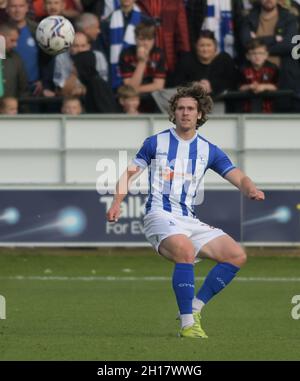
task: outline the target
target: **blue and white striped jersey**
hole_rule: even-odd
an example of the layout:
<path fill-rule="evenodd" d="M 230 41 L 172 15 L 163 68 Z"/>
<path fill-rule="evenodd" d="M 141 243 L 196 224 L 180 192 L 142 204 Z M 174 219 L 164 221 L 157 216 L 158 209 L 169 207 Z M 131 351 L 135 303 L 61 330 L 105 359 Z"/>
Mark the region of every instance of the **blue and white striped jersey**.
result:
<path fill-rule="evenodd" d="M 170 212 L 175 215 L 186 216 L 195 216 L 194 211 L 194 206 L 198 204 L 199 194 L 203 192 L 203 180 L 206 170 L 210 168 L 222 176 L 224 176 L 235 167 L 225 153 L 219 148 L 198 135 L 197 131 L 191 140 L 184 140 L 178 136 L 175 129 L 171 128 L 160 133 L 149 137 L 144 141 L 143 145 L 132 162 L 143 169 L 149 166 L 149 195 L 146 204 L 146 214 L 151 210 L 164 210 Z"/>

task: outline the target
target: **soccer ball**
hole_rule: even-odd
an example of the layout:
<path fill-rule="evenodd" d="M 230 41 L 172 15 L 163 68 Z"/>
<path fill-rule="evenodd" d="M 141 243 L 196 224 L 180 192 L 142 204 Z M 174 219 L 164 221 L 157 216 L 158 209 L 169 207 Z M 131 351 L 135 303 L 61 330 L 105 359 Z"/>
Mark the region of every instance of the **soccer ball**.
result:
<path fill-rule="evenodd" d="M 50 55 L 56 55 L 61 53 L 69 49 L 73 42 L 75 33 L 73 26 L 69 20 L 62 16 L 50 16 L 43 19 L 38 25 L 36 32 L 36 39 L 39 45 L 43 51 Z"/>

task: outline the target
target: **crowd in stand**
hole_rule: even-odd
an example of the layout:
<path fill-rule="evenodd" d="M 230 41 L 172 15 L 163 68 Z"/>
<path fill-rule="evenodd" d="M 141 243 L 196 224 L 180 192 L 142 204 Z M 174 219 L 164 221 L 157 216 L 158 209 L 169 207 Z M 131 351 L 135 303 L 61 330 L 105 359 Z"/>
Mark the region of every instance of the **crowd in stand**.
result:
<path fill-rule="evenodd" d="M 0 114 L 31 113 L 62 113 L 76 115 L 83 113 L 111 113 L 122 112 L 134 115 L 145 112 L 161 112 L 164 93 L 170 96 L 176 87 L 191 82 L 199 82 L 214 99 L 227 102 L 229 112 L 300 112 L 300 61 L 292 57 L 292 37 L 300 34 L 300 0 L 0 0 L 0 34 L 5 38 L 6 59 L 0 59 Z M 73 24 L 76 30 L 74 43 L 70 50 L 54 57 L 47 55 L 40 50 L 35 39 L 35 31 L 40 20 L 49 15 L 65 15 Z M 258 99 L 260 109 L 256 108 Z"/>

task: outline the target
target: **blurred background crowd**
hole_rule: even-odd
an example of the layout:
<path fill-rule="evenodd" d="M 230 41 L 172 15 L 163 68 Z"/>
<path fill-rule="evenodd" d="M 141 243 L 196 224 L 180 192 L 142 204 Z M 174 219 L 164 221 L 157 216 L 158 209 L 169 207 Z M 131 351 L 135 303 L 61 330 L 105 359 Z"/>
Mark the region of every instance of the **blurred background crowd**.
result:
<path fill-rule="evenodd" d="M 300 113 L 300 60 L 292 56 L 294 36 L 300 35 L 300 0 L 112 0 L 0 0 L 0 34 L 5 38 L 6 59 L 0 59 L 0 113 L 6 115 L 20 113 L 63 113 L 73 115 L 84 113 L 125 113 L 132 114 L 165 112 L 168 98 L 172 95 L 176 86 L 196 81 L 204 87 L 217 103 L 225 104 L 224 112 Z M 40 20 L 50 15 L 63 15 L 71 21 L 76 31 L 74 43 L 69 51 L 53 57 L 42 52 L 35 39 L 35 31 Z"/>

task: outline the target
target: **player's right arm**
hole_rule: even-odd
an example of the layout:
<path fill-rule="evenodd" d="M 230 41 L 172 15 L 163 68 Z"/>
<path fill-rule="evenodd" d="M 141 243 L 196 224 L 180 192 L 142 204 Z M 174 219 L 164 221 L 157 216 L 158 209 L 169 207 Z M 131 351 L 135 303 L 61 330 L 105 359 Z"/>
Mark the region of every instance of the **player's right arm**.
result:
<path fill-rule="evenodd" d="M 149 137 L 144 141 L 143 145 L 137 153 L 135 158 L 133 160 L 132 164 L 128 166 L 126 171 L 122 175 L 119 180 L 116 186 L 116 190 L 113 202 L 110 208 L 107 213 L 107 217 L 108 221 L 113 222 L 117 222 L 121 212 L 121 204 L 128 192 L 129 188 L 131 184 L 143 171 L 146 167 L 150 165 L 151 161 L 155 154 L 156 148 L 156 137 Z"/>
<path fill-rule="evenodd" d="M 127 194 L 131 184 L 141 173 L 144 170 L 137 165 L 131 164 L 121 176 L 116 186 L 115 196 L 114 197 L 113 202 L 111 206 L 106 215 L 109 222 L 117 222 L 119 218 L 121 211 L 121 204 Z"/>

